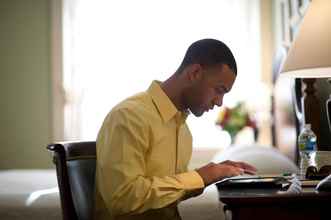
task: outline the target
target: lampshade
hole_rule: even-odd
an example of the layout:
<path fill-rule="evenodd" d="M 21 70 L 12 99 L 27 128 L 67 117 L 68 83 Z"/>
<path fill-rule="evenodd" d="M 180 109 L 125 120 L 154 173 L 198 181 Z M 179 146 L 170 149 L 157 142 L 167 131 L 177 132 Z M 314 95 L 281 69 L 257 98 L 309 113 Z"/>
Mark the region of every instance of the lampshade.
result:
<path fill-rule="evenodd" d="M 299 78 L 324 78 L 331 77 L 331 0 L 312 0 L 302 22 L 298 33 L 290 49 L 282 69 L 281 72 L 286 75 Z"/>

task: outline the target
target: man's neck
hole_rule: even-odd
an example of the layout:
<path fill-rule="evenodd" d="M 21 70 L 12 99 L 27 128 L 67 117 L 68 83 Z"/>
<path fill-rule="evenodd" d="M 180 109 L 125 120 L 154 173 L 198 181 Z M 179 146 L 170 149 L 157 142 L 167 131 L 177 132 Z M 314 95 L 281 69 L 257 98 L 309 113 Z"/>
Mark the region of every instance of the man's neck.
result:
<path fill-rule="evenodd" d="M 184 111 L 185 109 L 184 105 L 182 101 L 182 89 L 180 77 L 175 74 L 172 75 L 172 76 L 165 81 L 161 83 L 161 87 L 162 89 L 172 102 L 174 104 L 178 111 Z"/>

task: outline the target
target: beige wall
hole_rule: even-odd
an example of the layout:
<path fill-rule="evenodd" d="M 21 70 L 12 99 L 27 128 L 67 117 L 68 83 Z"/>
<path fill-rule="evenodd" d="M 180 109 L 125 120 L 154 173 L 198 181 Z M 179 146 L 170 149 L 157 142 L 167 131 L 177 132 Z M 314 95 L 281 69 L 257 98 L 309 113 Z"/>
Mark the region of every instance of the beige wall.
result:
<path fill-rule="evenodd" d="M 50 0 L 0 0 L 0 104 L 0 169 L 15 168 L 43 168 L 52 167 L 49 154 L 45 149 L 46 144 L 50 141 L 52 132 L 51 127 L 51 90 L 50 57 Z"/>

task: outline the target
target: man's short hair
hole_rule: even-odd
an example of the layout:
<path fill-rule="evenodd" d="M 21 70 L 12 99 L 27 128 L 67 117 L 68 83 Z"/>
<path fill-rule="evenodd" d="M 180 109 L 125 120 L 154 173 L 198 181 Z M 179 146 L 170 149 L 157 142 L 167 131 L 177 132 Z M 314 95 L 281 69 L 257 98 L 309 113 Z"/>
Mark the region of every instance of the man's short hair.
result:
<path fill-rule="evenodd" d="M 199 64 L 204 67 L 211 67 L 220 64 L 227 64 L 236 76 L 237 72 L 237 67 L 235 59 L 230 49 L 222 42 L 218 40 L 214 39 L 203 39 L 195 42 L 191 44 L 187 50 L 183 60 L 177 72 L 181 72 L 184 68 L 191 64 Z"/>

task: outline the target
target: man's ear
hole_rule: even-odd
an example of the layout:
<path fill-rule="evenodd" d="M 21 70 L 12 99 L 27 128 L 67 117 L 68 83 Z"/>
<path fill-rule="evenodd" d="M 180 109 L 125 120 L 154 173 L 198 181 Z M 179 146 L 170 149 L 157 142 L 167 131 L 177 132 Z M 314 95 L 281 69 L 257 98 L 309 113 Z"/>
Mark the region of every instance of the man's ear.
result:
<path fill-rule="evenodd" d="M 192 64 L 188 66 L 186 74 L 187 78 L 190 82 L 195 82 L 193 81 L 200 80 L 202 77 L 202 66 L 199 64 Z"/>

